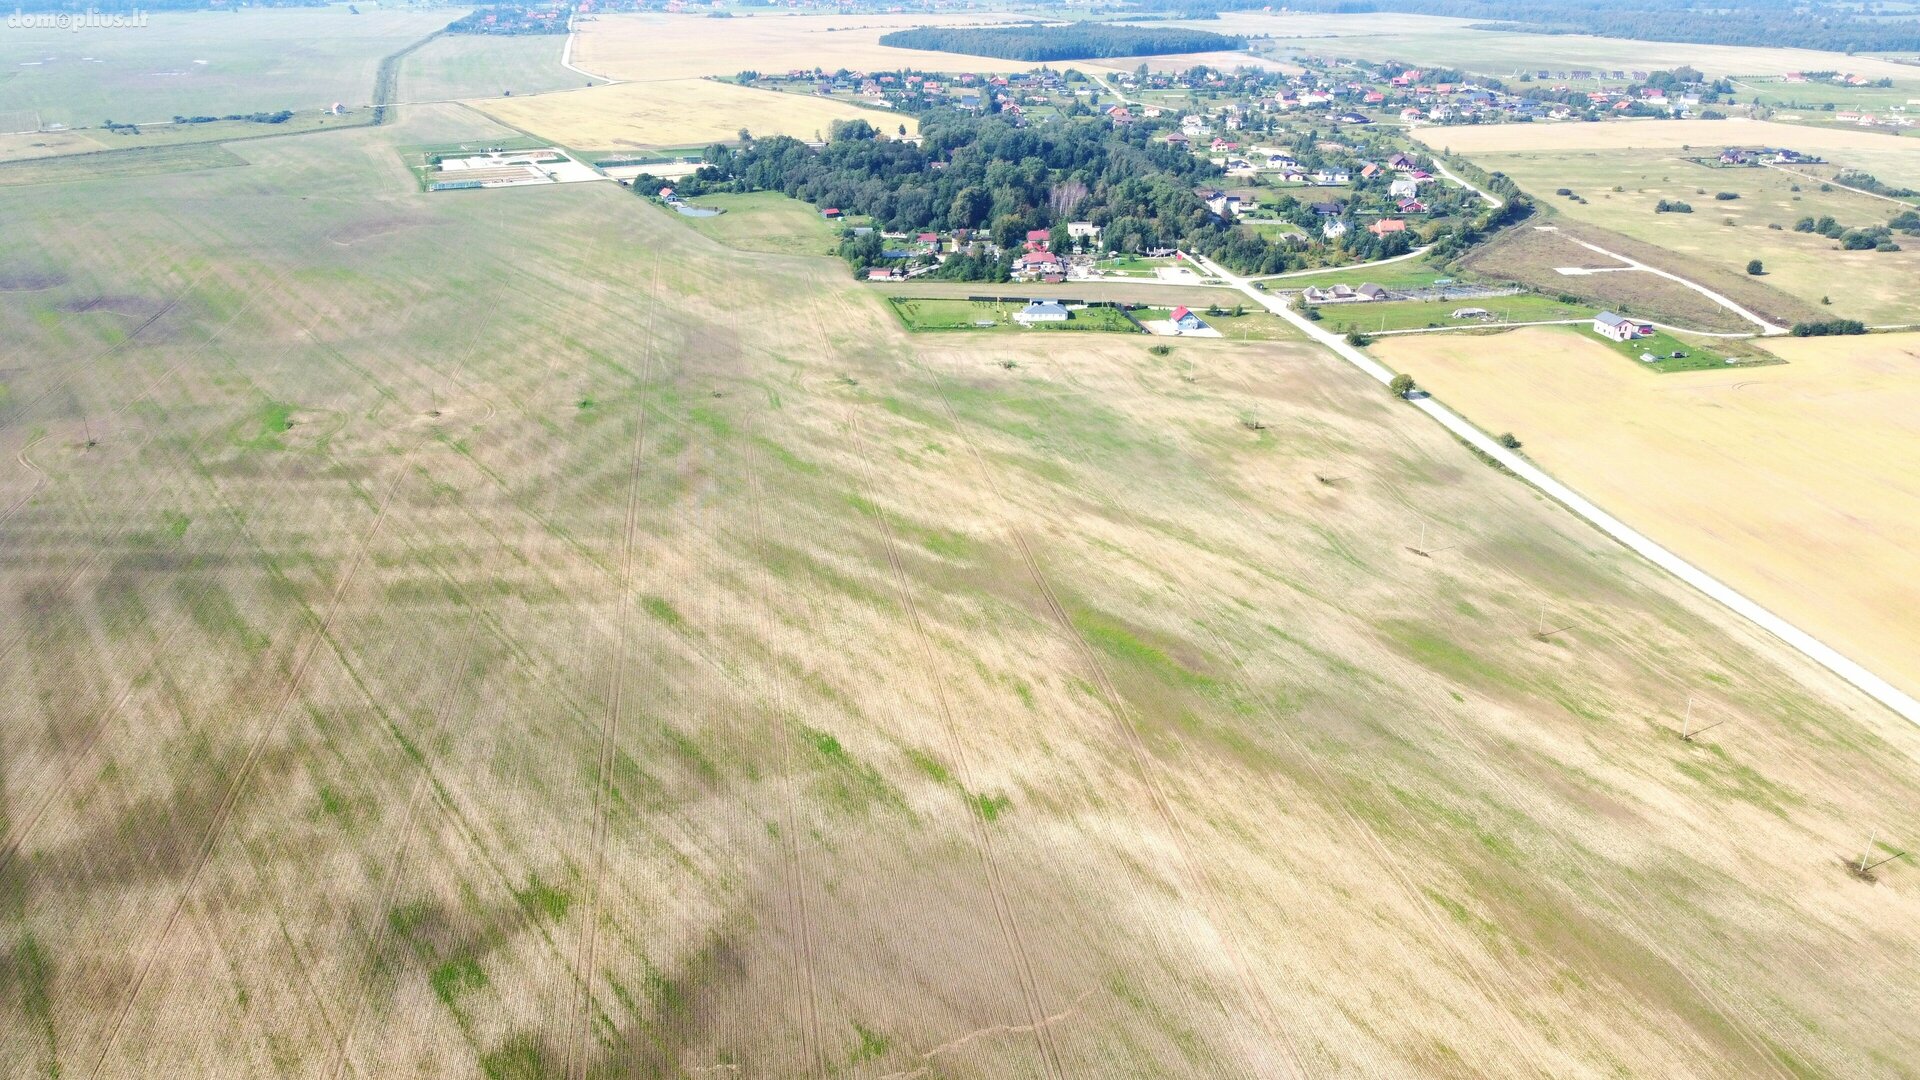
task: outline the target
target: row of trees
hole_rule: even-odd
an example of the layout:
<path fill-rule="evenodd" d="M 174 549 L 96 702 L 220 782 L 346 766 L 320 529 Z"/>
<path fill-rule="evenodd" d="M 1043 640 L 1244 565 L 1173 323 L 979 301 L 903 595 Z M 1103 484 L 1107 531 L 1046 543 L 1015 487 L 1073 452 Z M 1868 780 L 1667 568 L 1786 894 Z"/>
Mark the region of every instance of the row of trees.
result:
<path fill-rule="evenodd" d="M 1036 24 L 996 27 L 921 27 L 887 33 L 879 38 L 880 44 L 907 49 L 960 53 L 1034 62 L 1157 55 L 1240 49 L 1245 40 L 1211 32 L 1167 27 L 1147 27 L 1100 23 L 1078 22 L 1064 25 Z"/>

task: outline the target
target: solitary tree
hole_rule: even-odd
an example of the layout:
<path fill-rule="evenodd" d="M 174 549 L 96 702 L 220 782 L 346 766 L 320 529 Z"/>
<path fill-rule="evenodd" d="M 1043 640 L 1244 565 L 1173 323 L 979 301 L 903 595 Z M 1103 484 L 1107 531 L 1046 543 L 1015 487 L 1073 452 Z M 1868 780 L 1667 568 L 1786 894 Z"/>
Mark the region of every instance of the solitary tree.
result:
<path fill-rule="evenodd" d="M 1389 384 L 1389 390 L 1396 396 L 1404 399 L 1410 396 L 1416 389 L 1416 383 L 1412 376 L 1406 373 L 1395 374 Z"/>
<path fill-rule="evenodd" d="M 1749 275 L 1756 276 L 1761 276 L 1764 272 L 1764 268 L 1762 260 L 1756 258 L 1749 261 L 1746 267 L 1746 271 Z"/>

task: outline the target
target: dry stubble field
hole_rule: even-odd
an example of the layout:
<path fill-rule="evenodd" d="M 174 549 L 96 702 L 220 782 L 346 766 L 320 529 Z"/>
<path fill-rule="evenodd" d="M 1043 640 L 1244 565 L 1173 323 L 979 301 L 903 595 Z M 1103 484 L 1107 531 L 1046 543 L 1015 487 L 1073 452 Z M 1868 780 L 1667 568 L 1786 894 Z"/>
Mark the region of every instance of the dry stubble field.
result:
<path fill-rule="evenodd" d="M 244 144 L 246 165 L 142 181 L 18 188 L 0 250 L 0 333 L 11 342 L 0 414 L 0 803 L 0 1073 L 22 1076 L 745 1076 L 1898 1075 L 1918 1050 L 1920 867 L 1896 861 L 1866 883 L 1844 869 L 1870 829 L 1906 845 L 1920 826 L 1920 734 L 1640 564 L 1321 353 L 1298 344 L 1180 343 L 1162 359 L 1141 339 L 908 339 L 836 261 L 728 251 L 610 184 L 423 196 L 394 148 L 486 136 L 469 112 L 416 108 L 398 126 Z M 1687 693 L 1721 726 L 1691 745 L 1674 736 Z M 1426 521 L 1431 558 L 1406 550 Z"/>
<path fill-rule="evenodd" d="M 1757 343 L 1788 360 L 1786 365 L 1736 371 L 1657 375 L 1638 370 L 1582 330 L 1534 328 L 1488 337 L 1383 340 L 1374 350 L 1486 428 L 1517 431 L 1538 463 L 1626 521 L 1912 693 L 1920 693 L 1920 591 L 1910 571 L 1920 507 L 1920 399 L 1911 376 L 1920 357 L 1920 335 L 1893 334 L 1854 338 L 1778 339 Z"/>

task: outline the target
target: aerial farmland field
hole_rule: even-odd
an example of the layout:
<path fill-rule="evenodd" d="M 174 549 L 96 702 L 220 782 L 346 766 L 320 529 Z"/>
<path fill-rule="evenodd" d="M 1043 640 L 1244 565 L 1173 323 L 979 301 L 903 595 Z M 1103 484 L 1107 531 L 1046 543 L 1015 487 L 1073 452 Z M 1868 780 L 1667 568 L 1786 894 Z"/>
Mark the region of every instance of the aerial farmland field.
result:
<path fill-rule="evenodd" d="M 368 104 L 381 59 L 444 27 L 457 11 L 370 8 L 356 15 L 341 5 L 321 8 L 261 9 L 218 12 L 165 11 L 148 14 L 145 26 L 81 34 L 57 30 L 3 29 L 0 37 L 0 117 L 37 117 L 37 125 L 97 125 L 105 118 L 142 124 L 165 121 L 173 116 L 323 110 L 338 101 L 353 107 Z M 0 131 L 33 130 L 35 122 Z"/>
<path fill-rule="evenodd" d="M 1913 297 L 1920 292 L 1920 244 L 1906 245 L 1898 252 L 1842 251 L 1837 240 L 1793 228 L 1801 218 L 1829 216 L 1849 227 L 1885 225 L 1903 204 L 1830 186 L 1805 174 L 1764 167 L 1711 168 L 1718 147 L 1691 150 L 1602 150 L 1473 154 L 1472 161 L 1484 168 L 1505 173 L 1558 213 L 1671 251 L 1673 265 L 1741 274 L 1751 258 L 1763 260 L 1766 284 L 1815 307 L 1828 299 L 1833 313 L 1875 324 L 1910 323 L 1916 319 Z M 1662 200 L 1687 203 L 1692 213 L 1658 213 L 1655 206 Z M 1564 187 L 1585 200 L 1580 202 L 1554 194 Z M 1913 157 L 1920 168 L 1920 140 L 1913 140 Z"/>
<path fill-rule="evenodd" d="M 808 140 L 823 139 L 834 122 L 860 118 L 891 132 L 904 125 L 910 134 L 918 128 L 916 118 L 814 97 L 749 88 L 704 78 L 673 81 L 628 82 L 559 95 L 491 99 L 475 103 L 477 108 L 503 122 L 577 148 L 600 151 L 683 146 L 734 140 L 743 128 L 758 136 L 787 135 Z"/>
<path fill-rule="evenodd" d="M 612 183 L 424 194 L 401 149 L 512 136 L 459 106 L 402 109 L 394 125 L 234 144 L 227 168 L 10 188 L 0 248 L 0 337 L 12 343 L 0 398 L 0 750 L 0 1073 L 22 1076 L 662 1076 L 1893 1075 L 1920 1047 L 1910 1014 L 1920 886 L 1897 859 L 1873 885 L 1848 869 L 1871 827 L 1910 834 L 1920 795 L 1920 732 L 1607 541 L 1304 341 L 1196 341 L 1093 334 L 909 336 L 837 260 L 728 247 Z M 1689 714 L 1728 721 L 1692 742 L 1677 737 Z"/>
<path fill-rule="evenodd" d="M 1581 328 L 1536 328 L 1471 339 L 1428 336 L 1382 339 L 1373 350 L 1487 428 L 1517 432 L 1533 458 L 1647 532 L 1873 663 L 1902 686 L 1920 691 L 1920 630 L 1910 615 L 1920 597 L 1904 568 L 1911 557 L 1907 537 L 1920 523 L 1920 430 L 1911 372 L 1920 339 L 1910 334 L 1824 339 L 1770 339 L 1756 344 L 1786 360 L 1784 365 L 1655 376 Z"/>

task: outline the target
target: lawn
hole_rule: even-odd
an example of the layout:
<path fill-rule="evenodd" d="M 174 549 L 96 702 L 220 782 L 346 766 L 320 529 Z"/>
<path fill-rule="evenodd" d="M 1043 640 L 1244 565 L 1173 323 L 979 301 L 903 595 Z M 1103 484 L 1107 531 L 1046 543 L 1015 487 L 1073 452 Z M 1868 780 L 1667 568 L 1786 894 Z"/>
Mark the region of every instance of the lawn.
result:
<path fill-rule="evenodd" d="M 1095 264 L 1097 269 L 1107 275 L 1155 279 L 1159 269 L 1181 266 L 1181 262 L 1171 258 L 1149 258 L 1139 255 L 1124 254 L 1100 259 Z"/>
<path fill-rule="evenodd" d="M 1614 342 L 1594 334 L 1590 336 L 1616 353 L 1631 360 L 1636 366 L 1663 373 L 1725 369 L 1731 366 L 1745 367 L 1781 363 L 1777 356 L 1732 339 L 1684 339 L 1664 330 L 1657 330 L 1652 334 L 1626 342 Z M 1657 358 L 1650 362 L 1641 358 L 1649 354 Z M 1711 345 L 1701 343 L 1712 340 Z"/>
<path fill-rule="evenodd" d="M 1454 270 L 1435 268 L 1423 258 L 1416 257 L 1374 266 L 1349 266 L 1266 279 L 1262 282 L 1269 291 L 1279 292 L 1305 289 L 1310 286 L 1326 288 L 1334 284 L 1345 284 L 1355 287 L 1365 283 L 1378 284 L 1386 288 L 1400 290 L 1432 287 L 1438 281 L 1450 279 L 1464 283 L 1470 282 L 1471 278 Z"/>
<path fill-rule="evenodd" d="M 717 217 L 689 217 L 667 210 L 678 221 L 724 245 L 741 250 L 794 255 L 832 255 L 838 243 L 838 228 L 822 219 L 815 208 L 776 191 L 755 193 L 706 195 L 693 201 L 699 207 L 724 210 Z"/>
<path fill-rule="evenodd" d="M 1235 302 L 1231 307 L 1221 308 L 1194 307 L 1204 322 L 1227 339 L 1248 341 L 1297 340 L 1300 336 L 1291 325 L 1267 311 Z M 1172 309 L 1167 307 L 1141 307 L 1132 312 L 1135 318 L 1143 322 L 1169 319 Z"/>
<path fill-rule="evenodd" d="M 1320 313 L 1323 328 L 1342 333 L 1353 331 L 1373 332 L 1438 327 L 1457 327 L 1465 329 L 1490 323 L 1510 323 L 1591 318 L 1595 311 L 1591 306 L 1565 303 L 1557 299 L 1528 293 L 1488 298 L 1430 302 L 1414 301 L 1382 301 L 1327 303 L 1305 306 Z M 1472 307 L 1483 308 L 1492 315 L 1485 319 L 1454 319 L 1451 312 Z"/>
<path fill-rule="evenodd" d="M 1023 332 L 1028 330 L 1139 333 L 1139 328 L 1115 307 L 1091 307 L 1070 311 L 1070 318 L 1065 323 L 1039 323 L 1024 327 L 1011 317 L 1026 305 L 1018 303 L 972 301 L 961 299 L 894 296 L 887 298 L 901 321 L 912 332 L 964 331 Z M 994 286 L 982 284 L 981 289 L 991 291 Z"/>

